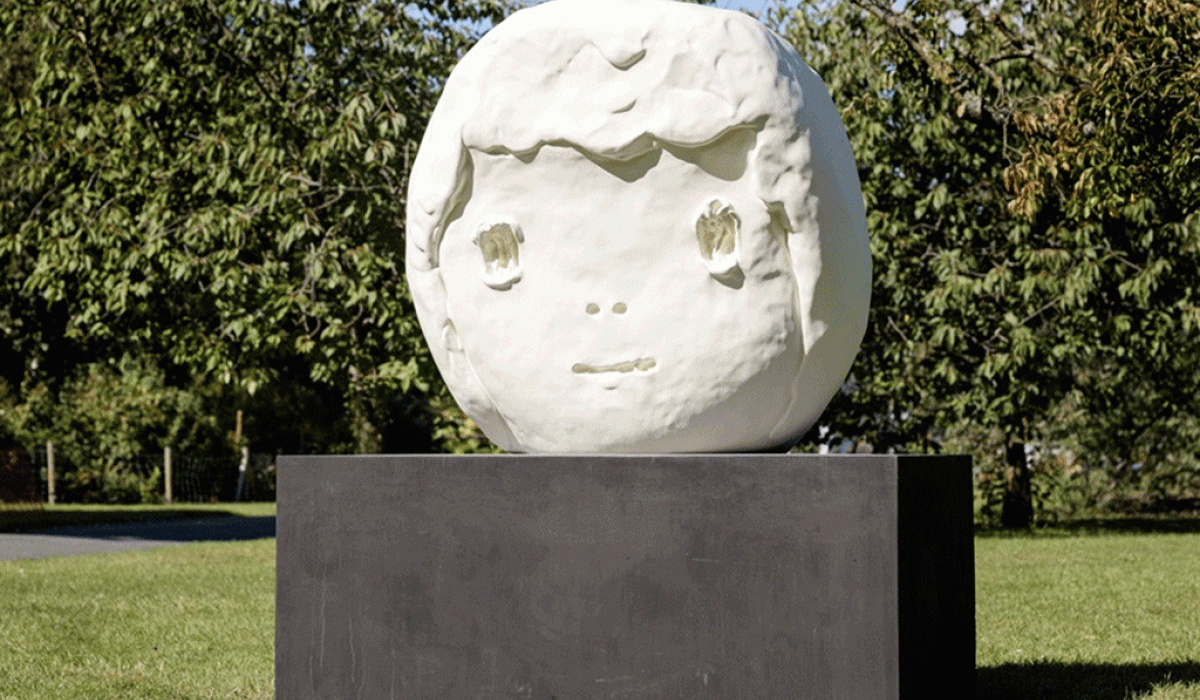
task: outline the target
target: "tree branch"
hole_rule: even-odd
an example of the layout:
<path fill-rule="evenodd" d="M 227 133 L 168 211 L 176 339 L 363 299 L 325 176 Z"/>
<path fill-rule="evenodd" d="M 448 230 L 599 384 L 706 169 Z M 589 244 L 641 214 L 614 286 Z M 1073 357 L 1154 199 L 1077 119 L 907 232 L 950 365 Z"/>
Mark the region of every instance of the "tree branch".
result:
<path fill-rule="evenodd" d="M 855 4 L 881 21 L 913 50 L 929 70 L 933 78 L 944 85 L 958 101 L 959 105 L 957 116 L 998 131 L 1002 128 L 1002 122 L 993 111 L 985 106 L 981 97 L 970 92 L 964 93 L 958 86 L 968 83 L 950 63 L 941 56 L 937 48 L 923 36 L 907 15 L 894 13 L 890 8 L 876 0 L 850 0 Z M 968 59 L 1005 95 L 1003 83 L 995 72 L 972 59 Z"/>

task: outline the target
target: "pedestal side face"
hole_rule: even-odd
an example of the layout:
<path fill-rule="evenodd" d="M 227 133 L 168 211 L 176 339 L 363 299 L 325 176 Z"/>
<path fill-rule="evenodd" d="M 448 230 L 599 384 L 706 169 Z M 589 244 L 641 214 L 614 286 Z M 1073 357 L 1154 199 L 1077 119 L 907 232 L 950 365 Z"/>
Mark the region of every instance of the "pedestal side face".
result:
<path fill-rule="evenodd" d="M 277 629 L 277 698 L 706 698 L 897 697 L 896 471 L 894 457 L 807 458 L 745 455 L 642 457 L 474 457 L 287 458 L 280 461 Z"/>
<path fill-rule="evenodd" d="M 925 695 L 935 677 L 939 688 L 952 688 L 955 697 L 974 697 L 975 669 L 973 490 L 970 456 L 933 456 L 908 455 L 897 458 L 899 467 L 898 513 L 898 570 L 900 610 L 900 684 L 907 698 Z"/>

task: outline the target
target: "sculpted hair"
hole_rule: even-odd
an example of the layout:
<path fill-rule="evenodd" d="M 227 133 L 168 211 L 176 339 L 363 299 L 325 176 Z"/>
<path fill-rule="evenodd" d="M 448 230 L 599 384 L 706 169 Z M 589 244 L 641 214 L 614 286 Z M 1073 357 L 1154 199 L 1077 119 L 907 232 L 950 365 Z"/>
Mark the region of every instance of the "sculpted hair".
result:
<path fill-rule="evenodd" d="M 410 175 L 408 220 L 409 266 L 419 271 L 438 268 L 438 251 L 446 226 L 468 196 L 472 174 L 471 150 L 533 158 L 543 145 L 570 146 L 598 159 L 626 161 L 660 148 L 693 148 L 710 144 L 737 129 L 752 129 L 757 136 L 749 162 L 758 195 L 790 233 L 802 233 L 814 223 L 816 201 L 809 195 L 812 176 L 810 144 L 831 138 L 847 140 L 839 121 L 832 134 L 822 120 L 809 118 L 806 100 L 832 104 L 824 84 L 788 45 L 752 18 L 741 13 L 681 3 L 595 2 L 588 0 L 559 0 L 519 11 L 489 33 L 463 58 L 445 87 Z M 621 12 L 622 4 L 636 5 L 637 12 Z"/>

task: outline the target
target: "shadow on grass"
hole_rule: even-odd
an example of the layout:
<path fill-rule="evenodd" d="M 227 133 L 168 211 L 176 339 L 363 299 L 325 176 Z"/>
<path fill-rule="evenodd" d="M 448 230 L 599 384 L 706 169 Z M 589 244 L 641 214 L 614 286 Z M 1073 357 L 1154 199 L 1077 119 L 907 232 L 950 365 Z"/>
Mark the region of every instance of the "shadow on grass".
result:
<path fill-rule="evenodd" d="M 1157 686 L 1173 683 L 1200 683 L 1200 663 L 1192 662 L 1153 664 L 1102 664 L 1037 662 L 1028 664 L 1006 664 L 996 667 L 977 668 L 976 672 L 977 690 L 976 697 L 980 700 L 1126 700 L 1149 693 Z"/>
<path fill-rule="evenodd" d="M 31 509 L 0 509 L 0 533 L 27 533 L 51 530 L 79 530 L 113 528 L 119 529 L 123 526 L 161 527 L 174 521 L 195 521 L 201 519 L 218 518 L 225 519 L 239 515 L 233 511 L 209 508 L 139 508 L 135 507 L 104 510 L 85 508 L 58 507 L 53 510 Z M 273 524 L 271 534 L 261 536 L 273 536 L 274 517 L 241 517 L 237 520 L 258 521 L 269 521 Z"/>
<path fill-rule="evenodd" d="M 1007 530 L 996 527 L 986 526 L 976 523 L 975 534 L 980 537 L 1063 537 L 1169 533 L 1192 534 L 1200 533 L 1200 517 L 1189 515 L 1187 516 L 1133 516 L 1069 520 L 1024 530 Z"/>

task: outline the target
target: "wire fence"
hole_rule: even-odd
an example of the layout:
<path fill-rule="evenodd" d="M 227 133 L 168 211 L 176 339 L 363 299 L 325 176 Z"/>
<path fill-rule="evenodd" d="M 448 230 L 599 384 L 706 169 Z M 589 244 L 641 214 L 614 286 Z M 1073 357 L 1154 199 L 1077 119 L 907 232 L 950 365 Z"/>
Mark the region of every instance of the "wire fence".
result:
<path fill-rule="evenodd" d="M 96 484 L 93 489 L 116 488 L 129 484 L 128 488 L 141 491 L 137 494 L 144 500 L 168 500 L 174 503 L 204 503 L 242 501 L 274 501 L 276 494 L 276 455 L 264 453 L 248 453 L 223 457 L 202 456 L 159 453 L 140 455 L 114 463 L 102 478 L 119 480 L 119 484 Z M 39 502 L 50 502 L 49 457 L 43 449 L 29 455 L 29 468 L 36 482 L 36 496 Z M 60 463 L 55 466 L 58 501 L 73 500 L 64 490 L 67 465 Z M 10 470 L 12 476 L 16 477 L 17 471 Z M 168 473 L 170 477 L 169 488 L 167 482 Z"/>
<path fill-rule="evenodd" d="M 179 456 L 173 459 L 173 498 L 174 502 L 270 501 L 275 501 L 275 455 L 263 453 L 250 453 L 246 462 L 245 471 L 241 471 L 241 458 L 200 457 Z M 160 456 L 159 465 L 163 464 Z"/>

